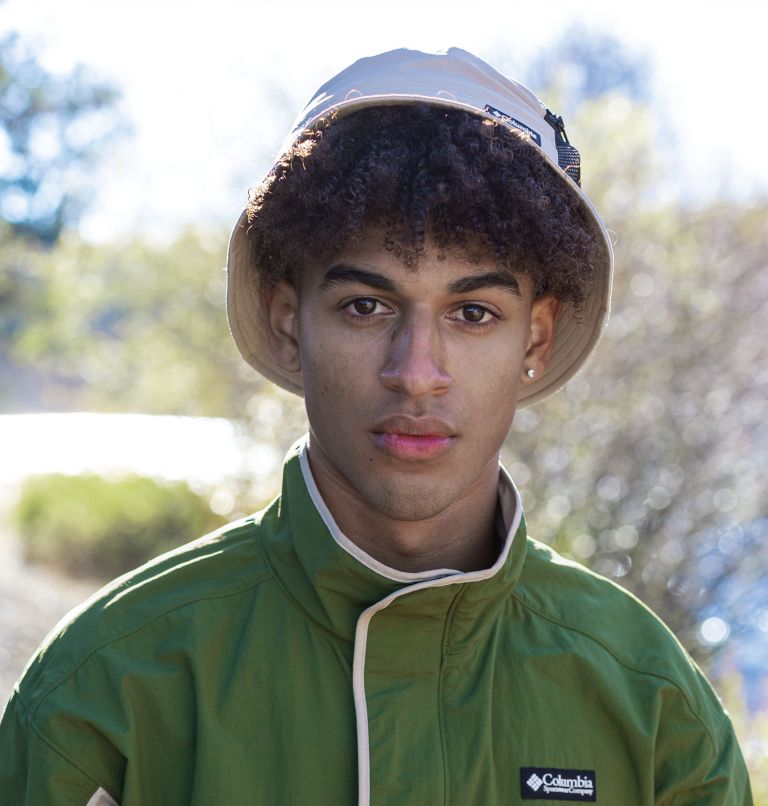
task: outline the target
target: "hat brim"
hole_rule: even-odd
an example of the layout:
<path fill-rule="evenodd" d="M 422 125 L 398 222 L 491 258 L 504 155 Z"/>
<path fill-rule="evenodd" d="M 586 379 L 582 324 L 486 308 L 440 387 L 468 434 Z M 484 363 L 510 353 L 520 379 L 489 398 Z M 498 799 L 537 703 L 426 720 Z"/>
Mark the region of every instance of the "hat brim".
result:
<path fill-rule="evenodd" d="M 246 362 L 269 380 L 292 393 L 303 396 L 302 372 L 289 373 L 277 362 L 270 347 L 266 311 L 259 283 L 259 275 L 253 248 L 247 236 L 248 220 L 247 211 L 243 211 L 231 235 L 228 252 L 227 267 L 227 310 L 230 329 L 236 345 Z"/>

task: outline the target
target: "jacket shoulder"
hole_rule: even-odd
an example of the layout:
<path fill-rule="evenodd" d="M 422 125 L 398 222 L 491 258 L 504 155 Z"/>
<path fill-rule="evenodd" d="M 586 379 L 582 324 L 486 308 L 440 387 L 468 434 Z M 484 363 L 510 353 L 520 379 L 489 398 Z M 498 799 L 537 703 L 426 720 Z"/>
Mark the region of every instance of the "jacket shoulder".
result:
<path fill-rule="evenodd" d="M 29 663 L 18 686 L 19 693 L 31 711 L 94 653 L 128 636 L 136 635 L 149 626 L 189 606 L 205 609 L 207 604 L 244 593 L 258 586 L 272 575 L 261 545 L 260 533 L 272 517 L 272 507 L 262 512 L 226 526 L 212 533 L 173 550 L 114 580 L 68 614 L 53 628 Z"/>
<path fill-rule="evenodd" d="M 629 673 L 656 679 L 661 686 L 671 685 L 681 695 L 693 714 L 715 729 L 729 727 L 718 697 L 696 664 L 671 631 L 655 613 L 630 592 L 615 583 L 575 562 L 566 559 L 549 547 L 529 538 L 526 560 L 520 582 L 514 596 L 527 611 L 551 623 L 574 647 L 617 663 Z"/>

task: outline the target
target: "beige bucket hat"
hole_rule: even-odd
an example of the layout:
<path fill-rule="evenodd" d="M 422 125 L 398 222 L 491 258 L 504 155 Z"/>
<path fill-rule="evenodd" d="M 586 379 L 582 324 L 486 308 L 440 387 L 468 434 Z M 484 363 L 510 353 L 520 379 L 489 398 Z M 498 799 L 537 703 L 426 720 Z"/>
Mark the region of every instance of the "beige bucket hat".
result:
<path fill-rule="evenodd" d="M 530 406 L 554 393 L 582 368 L 601 337 L 609 314 L 613 268 L 613 252 L 610 237 L 600 216 L 580 186 L 580 159 L 577 151 L 567 140 L 562 119 L 547 110 L 534 94 L 518 82 L 505 77 L 482 60 L 461 49 L 452 48 L 442 54 L 400 49 L 359 60 L 322 86 L 299 117 L 281 151 L 285 150 L 330 113 L 348 114 L 365 107 L 392 104 L 427 103 L 438 106 L 461 109 L 500 122 L 527 135 L 528 142 L 558 173 L 570 191 L 577 197 L 596 236 L 600 254 L 596 276 L 582 307 L 576 312 L 570 303 L 563 304 L 557 323 L 554 348 L 547 369 L 530 383 L 520 385 L 518 407 Z M 259 271 L 247 234 L 248 221 L 245 210 L 236 224 L 230 240 L 227 265 L 228 274 L 227 307 L 231 332 L 244 359 L 269 380 L 300 396 L 303 392 L 301 373 L 287 373 L 272 357 L 267 341 L 264 311 L 255 279 Z"/>

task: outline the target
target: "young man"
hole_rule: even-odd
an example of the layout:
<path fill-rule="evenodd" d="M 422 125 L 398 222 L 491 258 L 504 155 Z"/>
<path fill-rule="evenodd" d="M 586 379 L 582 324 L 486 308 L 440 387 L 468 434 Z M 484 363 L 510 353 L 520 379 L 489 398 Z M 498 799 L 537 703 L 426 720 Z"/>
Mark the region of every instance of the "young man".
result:
<path fill-rule="evenodd" d="M 282 495 L 266 511 L 161 558 L 113 584 L 58 630 L 30 665 L 4 715 L 0 737 L 0 800 L 10 804 L 375 804 L 516 804 L 531 800 L 596 802 L 611 806 L 751 803 L 747 776 L 731 726 L 710 686 L 667 629 L 629 594 L 527 538 L 519 495 L 499 463 L 499 452 L 516 410 L 553 392 L 579 369 L 598 340 L 607 315 L 613 264 L 605 227 L 578 185 L 579 155 L 566 141 L 563 124 L 526 90 L 462 50 L 436 55 L 400 50 L 357 62 L 320 89 L 235 229 L 230 247 L 228 305 L 233 336 L 245 358 L 269 379 L 305 396 L 311 432 L 285 460 Z"/>

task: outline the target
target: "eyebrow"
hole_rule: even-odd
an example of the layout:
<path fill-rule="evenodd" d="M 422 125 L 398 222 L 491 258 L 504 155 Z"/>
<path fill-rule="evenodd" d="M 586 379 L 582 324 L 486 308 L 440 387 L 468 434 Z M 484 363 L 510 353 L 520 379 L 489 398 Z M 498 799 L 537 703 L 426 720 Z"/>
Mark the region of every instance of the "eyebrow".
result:
<path fill-rule="evenodd" d="M 360 268 L 349 264 L 341 263 L 333 266 L 327 270 L 320 285 L 320 289 L 324 290 L 337 285 L 350 282 L 362 284 L 380 290 L 392 292 L 397 290 L 395 283 L 386 276 L 373 271 Z M 510 291 L 518 297 L 522 296 L 519 284 L 515 276 L 511 272 L 497 270 L 467 276 L 451 282 L 448 286 L 448 293 L 453 294 L 460 294 L 488 288 L 499 287 Z"/>
<path fill-rule="evenodd" d="M 491 271 L 485 273 L 467 276 L 454 281 L 448 285 L 449 293 L 454 294 L 465 293 L 487 288 L 500 287 L 508 290 L 520 297 L 522 296 L 518 281 L 512 273 L 504 271 Z"/>
<path fill-rule="evenodd" d="M 396 286 L 389 278 L 376 272 L 361 269 L 351 265 L 342 263 L 333 266 L 327 270 L 319 288 L 323 290 L 346 282 L 355 282 L 385 291 L 396 291 Z"/>

